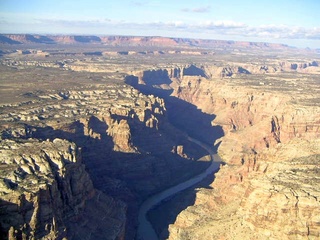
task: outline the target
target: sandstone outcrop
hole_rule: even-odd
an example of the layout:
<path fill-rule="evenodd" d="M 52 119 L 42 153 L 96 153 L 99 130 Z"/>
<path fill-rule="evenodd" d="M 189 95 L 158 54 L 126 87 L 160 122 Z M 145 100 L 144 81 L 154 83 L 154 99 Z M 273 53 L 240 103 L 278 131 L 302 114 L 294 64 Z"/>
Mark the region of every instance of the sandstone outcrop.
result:
<path fill-rule="evenodd" d="M 19 141 L 7 140 L 1 140 L 1 180 L 0 184 L 1 204 L 1 239 L 61 239 L 65 237 L 69 239 L 75 239 L 86 236 L 90 239 L 109 233 L 110 239 L 121 238 L 124 232 L 126 208 L 125 204 L 113 199 L 94 189 L 92 182 L 81 161 L 80 153 L 75 144 L 58 138 L 51 141 L 41 141 L 33 139 Z M 101 230 L 97 231 L 97 227 L 93 228 L 93 224 L 97 224 Z M 91 222 L 87 222 L 86 218 L 95 219 Z M 73 221 L 82 222 L 80 226 Z M 99 216 L 95 215 L 99 211 Z"/>
<path fill-rule="evenodd" d="M 202 189 L 197 189 L 195 205 L 187 208 L 179 214 L 174 224 L 169 227 L 170 239 L 249 239 L 271 239 L 315 239 L 319 238 L 318 212 L 319 208 L 319 185 L 318 164 L 319 158 L 318 139 L 311 144 L 307 141 L 293 140 L 284 147 L 279 147 L 271 154 L 259 155 L 247 160 L 241 167 L 237 165 L 226 165 L 222 167 L 211 186 L 214 190 Z M 310 155 L 311 151 L 315 155 Z"/>
<path fill-rule="evenodd" d="M 320 229 L 318 224 L 319 194 L 319 181 L 318 173 L 320 125 L 320 111 L 318 105 L 305 104 L 305 99 L 310 98 L 309 102 L 315 103 L 318 96 L 315 89 L 311 89 L 307 92 L 291 89 L 291 93 L 299 92 L 299 94 L 288 94 L 286 84 L 291 84 L 291 80 L 280 82 L 276 91 L 262 84 L 260 88 L 250 86 L 251 82 L 246 86 L 226 81 L 230 76 L 237 81 L 237 75 L 242 80 L 241 75 L 252 75 L 252 80 L 262 74 L 269 78 L 276 72 L 303 72 L 303 68 L 315 68 L 316 61 L 309 63 L 301 64 L 296 68 L 288 68 L 276 62 L 270 65 L 241 65 L 229 67 L 219 67 L 218 65 L 188 66 L 136 73 L 137 78 L 132 85 L 143 91 L 162 94 L 166 100 L 168 109 L 175 108 L 176 119 L 183 119 L 186 108 L 179 101 L 173 100 L 177 98 L 194 105 L 202 111 L 202 120 L 207 114 L 211 120 L 209 125 L 203 123 L 196 125 L 183 124 L 187 132 L 192 133 L 192 128 L 196 126 L 200 139 L 218 147 L 218 153 L 226 163 L 216 175 L 215 180 L 209 187 L 214 189 L 197 189 L 195 204 L 182 211 L 169 229 L 169 239 L 247 239 L 249 235 L 254 239 L 287 239 L 304 238 L 315 239 L 319 237 Z M 208 130 L 220 126 L 225 135 L 214 142 L 210 136 L 215 133 Z M 277 85 L 276 81 L 271 85 Z"/>
<path fill-rule="evenodd" d="M 72 202 L 72 195 L 64 197 L 72 209 L 77 209 L 79 204 L 84 208 L 87 204 L 91 208 L 78 214 L 60 213 L 71 217 L 58 224 L 59 230 L 46 231 L 33 225 L 34 231 L 42 231 L 36 236 L 42 237 L 60 233 L 72 239 L 77 239 L 77 232 L 94 236 L 104 233 L 107 239 L 116 239 L 126 234 L 128 238 L 133 238 L 135 231 L 137 207 L 144 197 L 182 181 L 205 168 L 205 162 L 199 163 L 195 160 L 204 151 L 188 140 L 186 135 L 172 126 L 167 120 L 166 109 L 163 99 L 151 95 L 147 96 L 126 85 L 120 85 L 115 84 L 93 90 L 72 90 L 35 92 L 29 95 L 34 99 L 26 105 L 22 104 L 2 106 L 1 117 L 1 137 L 4 141 L 33 141 L 38 152 L 27 158 L 31 162 L 22 169 L 31 173 L 35 170 L 29 170 L 29 164 L 37 164 L 33 168 L 37 168 L 40 174 L 46 174 L 49 159 L 54 158 L 49 154 L 58 154 L 62 160 L 52 163 L 57 169 L 58 173 L 63 172 L 68 157 L 63 155 L 63 149 L 46 155 L 44 151 L 46 144 L 58 143 L 65 140 L 54 140 L 60 138 L 73 142 L 77 145 L 70 145 L 70 149 L 81 148 L 82 163 L 72 164 L 81 167 L 73 171 L 68 178 L 56 180 L 58 185 L 65 181 L 65 185 L 59 194 L 52 196 L 52 201 L 63 193 L 65 188 L 72 189 L 73 178 L 87 177 L 85 181 L 90 188 L 90 193 L 82 186 L 83 193 L 76 193 L 83 202 Z M 5 226 L 4 232 L 19 230 L 20 236 L 22 231 L 27 231 L 22 227 L 24 223 L 20 222 Z M 85 224 L 81 225 L 83 230 L 78 229 L 77 221 L 83 220 L 88 217 L 93 220 L 86 222 L 91 230 L 86 229 Z M 101 224 L 94 226 L 100 220 L 100 215 L 90 216 L 94 212 L 106 213 Z M 49 221 L 52 226 L 53 217 L 46 219 L 39 219 L 45 226 Z M 40 154 L 42 164 L 32 162 Z M 35 205 L 34 198 L 28 197 L 30 204 Z M 110 225 L 104 228 L 105 221 L 109 221 Z M 104 199 L 108 207 L 100 203 Z M 28 236 L 34 234 L 29 229 Z M 30 184 L 27 177 L 25 185 Z M 85 171 L 84 166 L 88 169 L 89 175 Z M 55 177 L 55 173 L 47 172 Z M 10 230 L 10 226 L 14 226 L 14 230 Z M 196 168 L 197 163 L 202 166 Z M 129 211 L 125 215 L 126 207 Z M 76 161 L 74 156 L 71 161 Z M 50 183 L 54 185 L 54 179 Z M 61 219 L 60 216 L 53 219 Z"/>
<path fill-rule="evenodd" d="M 203 157 L 205 151 L 188 140 L 188 136 L 198 139 L 217 150 L 225 162 L 211 184 L 188 193 L 194 205 L 184 210 L 170 227 L 170 239 L 248 239 L 248 235 L 255 239 L 315 239 L 319 237 L 319 146 L 319 58 L 310 50 L 295 49 L 293 53 L 288 46 L 274 44 L 150 37 L 41 36 L 37 35 L 1 35 L 0 40 L 5 49 L 0 51 L 1 87 L 0 125 L 1 139 L 1 174 L 3 195 L 1 202 L 1 237 L 12 239 L 30 238 L 107 239 L 134 239 L 137 225 L 137 214 L 140 203 L 151 195 L 185 180 L 206 168 L 208 159 Z M 180 211 L 190 203 L 175 196 Z M 162 225 L 156 231 L 166 234 Z M 19 42 L 28 44 L 8 46 Z M 299 52 L 304 54 L 301 58 L 296 57 Z M 123 80 L 139 90 L 124 84 Z M 170 212 L 173 218 L 177 211 Z"/>
<path fill-rule="evenodd" d="M 212 122 L 213 126 L 218 125 L 223 127 L 225 136 L 218 140 L 219 144 L 218 153 L 227 162 L 216 175 L 216 179 L 211 185 L 214 190 L 202 189 L 197 190 L 195 205 L 188 208 L 178 216 L 175 223 L 170 226 L 170 239 L 225 239 L 246 238 L 251 235 L 253 239 L 291 239 L 300 238 L 317 239 L 320 235 L 318 212 L 320 206 L 319 197 L 319 168 L 318 164 L 320 153 L 319 149 L 320 125 L 320 112 L 318 107 L 292 104 L 292 97 L 281 92 L 271 93 L 255 90 L 254 92 L 247 87 L 233 87 L 220 82 L 188 77 L 184 77 L 181 81 L 178 89 L 173 93 L 178 97 L 194 104 L 206 112 L 215 114 L 216 118 Z"/>

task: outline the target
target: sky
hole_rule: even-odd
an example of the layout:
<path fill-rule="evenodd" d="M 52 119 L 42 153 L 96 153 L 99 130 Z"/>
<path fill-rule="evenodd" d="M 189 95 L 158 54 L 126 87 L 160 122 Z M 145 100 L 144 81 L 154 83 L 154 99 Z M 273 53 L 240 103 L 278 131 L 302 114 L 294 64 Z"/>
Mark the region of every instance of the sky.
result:
<path fill-rule="evenodd" d="M 320 48 L 320 0 L 192 0 L 0 0 L 0 33 L 25 33 L 40 34 L 105 35 L 155 36 L 227 40 L 280 43 L 298 47 Z"/>

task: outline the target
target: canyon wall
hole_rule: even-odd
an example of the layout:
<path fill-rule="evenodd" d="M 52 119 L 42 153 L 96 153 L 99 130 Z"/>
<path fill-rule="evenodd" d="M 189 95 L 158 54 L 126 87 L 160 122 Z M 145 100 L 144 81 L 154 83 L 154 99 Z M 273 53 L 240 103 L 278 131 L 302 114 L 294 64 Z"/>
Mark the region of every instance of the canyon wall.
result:
<path fill-rule="evenodd" d="M 8 239 L 34 238 L 69 239 L 134 239 L 137 226 L 137 212 L 142 201 L 151 195 L 190 178 L 208 166 L 208 160 L 196 160 L 207 154 L 204 150 L 188 140 L 190 136 L 212 146 L 221 156 L 225 162 L 216 176 L 215 181 L 205 188 L 190 190 L 195 197 L 195 204 L 183 211 L 169 229 L 171 239 L 247 239 L 249 235 L 254 239 L 319 238 L 319 232 L 319 72 L 319 61 L 315 59 L 293 58 L 283 59 L 279 57 L 257 61 L 250 51 L 232 51 L 232 59 L 220 53 L 201 58 L 203 50 L 182 51 L 170 50 L 139 53 L 136 47 L 134 51 L 99 52 L 95 52 L 97 44 L 139 46 L 146 42 L 146 46 L 165 46 L 177 43 L 187 47 L 195 44 L 194 40 L 132 37 L 56 36 L 20 35 L 6 36 L 0 35 L 0 40 L 12 44 L 23 42 L 30 44 L 22 47 L 46 46 L 44 50 L 8 50 L 1 52 L 5 57 L 0 60 L 2 91 L 5 104 L 0 106 L 1 186 L 1 238 Z M 226 41 L 207 41 L 202 42 L 219 48 L 234 47 L 256 49 L 288 49 L 284 46 Z M 71 44 L 96 44 L 91 52 L 82 52 L 84 45 L 75 46 L 65 51 L 49 49 L 58 42 Z M 202 64 L 184 64 L 186 55 L 191 62 L 199 60 Z M 140 92 L 122 83 L 125 75 L 125 82 L 137 88 Z M 249 60 L 244 64 L 242 59 L 246 54 Z"/>
<path fill-rule="evenodd" d="M 170 120 L 176 125 L 195 137 L 216 147 L 221 158 L 225 161 L 209 188 L 197 189 L 195 203 L 179 214 L 174 224 L 169 227 L 169 239 L 249 239 L 284 239 L 302 238 L 315 239 L 320 236 L 319 215 L 320 203 L 319 180 L 320 132 L 320 111 L 317 105 L 305 105 L 301 99 L 318 97 L 313 88 L 297 96 L 295 87 L 288 92 L 282 82 L 273 82 L 273 86 L 279 86 L 276 91 L 269 87 L 257 87 L 241 84 L 230 78 L 236 76 L 244 80 L 246 75 L 255 75 L 256 81 L 264 81 L 263 76 L 271 76 L 275 72 L 309 72 L 304 69 L 312 68 L 316 74 L 319 70 L 316 62 L 296 64 L 281 62 L 267 66 L 235 66 L 227 67 L 190 65 L 181 67 L 139 72 L 127 79 L 134 86 L 144 92 L 157 94 L 165 98 L 169 115 L 175 113 Z M 196 116 L 197 110 L 201 115 L 201 121 Z M 188 124 L 187 118 L 192 118 L 192 124 Z M 209 130 L 221 128 L 223 132 Z M 205 116 L 208 116 L 209 121 L 204 122 Z M 186 108 L 187 102 L 191 105 Z"/>
<path fill-rule="evenodd" d="M 174 127 L 167 120 L 166 108 L 163 99 L 151 95 L 147 96 L 126 85 L 113 84 L 91 90 L 37 91 L 29 94 L 33 100 L 1 107 L 1 143 L 4 149 L 9 148 L 1 155 L 3 182 L 7 187 L 2 192 L 3 206 L 2 213 L 10 217 L 9 223 L 2 217 L 2 232 L 3 238 L 8 233 L 10 238 L 18 238 L 24 234 L 28 237 L 56 239 L 65 236 L 69 239 L 79 239 L 79 236 L 85 236 L 89 239 L 111 239 L 134 238 L 137 221 L 136 217 L 139 205 L 147 196 L 176 184 L 205 169 L 209 161 L 196 161 L 205 151 L 187 139 L 187 135 Z M 36 188 L 31 195 L 26 187 L 30 185 Z M 38 176 L 46 176 L 44 186 L 41 180 L 37 180 Z M 21 198 L 26 198 L 25 202 L 21 203 Z M 23 182 L 19 182 L 22 175 Z M 77 154 L 81 152 L 81 158 Z"/>
<path fill-rule="evenodd" d="M 114 239 L 124 237 L 126 213 L 126 205 L 120 201 L 114 199 L 94 189 L 92 182 L 81 160 L 80 152 L 75 144 L 58 138 L 51 141 L 42 141 L 31 139 L 16 141 L 6 139 L 1 141 L 1 205 L 1 239 L 61 239 L 65 237 L 69 239 L 76 239 L 91 236 L 95 238 L 107 235 Z M 88 217 L 92 221 L 87 221 Z"/>
<path fill-rule="evenodd" d="M 319 200 L 320 194 L 319 190 L 320 182 L 319 174 L 320 140 L 320 111 L 318 106 L 309 106 L 293 104 L 293 96 L 282 92 L 271 92 L 227 84 L 222 81 L 209 80 L 197 77 L 184 77 L 173 95 L 194 104 L 203 111 L 209 113 L 213 113 L 217 116 L 212 122 L 212 126 L 221 125 L 225 135 L 214 143 L 219 144 L 218 153 L 226 163 L 216 175 L 216 180 L 210 185 L 214 190 L 202 189 L 197 190 L 195 205 L 189 207 L 178 216 L 175 223 L 170 226 L 170 239 L 233 239 L 237 238 L 264 239 L 291 239 L 302 238 L 315 239 L 320 236 L 319 215 L 320 204 Z"/>

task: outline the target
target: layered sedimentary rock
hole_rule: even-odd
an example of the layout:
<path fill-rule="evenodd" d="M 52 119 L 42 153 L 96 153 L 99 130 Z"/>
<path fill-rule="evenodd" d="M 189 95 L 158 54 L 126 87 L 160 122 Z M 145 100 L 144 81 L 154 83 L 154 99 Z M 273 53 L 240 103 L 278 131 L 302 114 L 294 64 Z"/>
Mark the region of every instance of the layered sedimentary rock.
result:
<path fill-rule="evenodd" d="M 115 84 L 93 90 L 75 90 L 35 92 L 31 94 L 33 100 L 23 103 L 2 106 L 1 117 L 1 144 L 10 141 L 19 147 L 26 146 L 21 141 L 31 142 L 28 146 L 32 149 L 32 142 L 35 150 L 31 156 L 21 157 L 19 151 L 15 151 L 17 155 L 12 157 L 14 163 L 27 161 L 21 172 L 22 176 L 27 171 L 41 176 L 46 174 L 53 175 L 48 184 L 55 189 L 60 187 L 55 194 L 50 197 L 45 193 L 46 204 L 58 204 L 56 208 L 61 208 L 62 213 L 56 216 L 48 212 L 45 219 L 39 218 L 35 215 L 33 221 L 43 224 L 38 226 L 26 219 L 6 225 L 2 231 L 4 235 L 9 229 L 11 236 L 17 229 L 18 238 L 24 231 L 29 236 L 43 237 L 59 236 L 57 232 L 72 239 L 78 239 L 78 234 L 91 235 L 91 239 L 114 239 L 124 237 L 133 238 L 135 233 L 136 219 L 136 213 L 139 203 L 147 196 L 184 180 L 205 168 L 207 163 L 194 161 L 204 151 L 188 140 L 186 135 L 172 126 L 167 120 L 166 109 L 163 99 L 151 95 L 147 96 L 128 86 Z M 21 187 L 20 194 L 16 198 L 4 200 L 17 204 L 20 195 L 27 194 L 24 185 L 29 185 L 31 178 L 26 178 Z M 67 152 L 79 148 L 82 158 L 82 162 L 76 163 L 76 157 L 72 155 L 64 155 L 64 146 Z M 33 206 L 39 205 L 40 209 L 47 209 L 34 197 L 28 195 L 28 202 Z M 86 220 L 80 231 L 77 224 L 86 217 L 90 218 L 90 222 Z M 79 167 L 72 167 L 73 171 L 67 175 L 60 175 L 72 166 Z M 16 183 L 10 177 L 6 183 L 15 187 Z M 52 162 L 53 173 L 47 172 L 48 164 Z M 60 220 L 59 224 L 54 223 L 63 215 L 69 216 L 64 220 Z M 90 209 L 81 211 L 76 209 L 89 205 Z M 76 198 L 68 193 L 75 187 Z M 73 214 L 67 214 L 67 207 L 74 210 Z M 44 151 L 47 145 L 52 147 L 52 151 Z M 41 184 L 34 194 L 42 192 Z M 9 209 L 4 208 L 5 214 L 10 215 Z M 4 162 L 4 170 L 11 164 Z M 80 186 L 73 186 L 78 178 Z M 48 224 L 55 224 L 52 231 Z M 51 192 L 50 187 L 46 187 L 46 191 Z M 99 202 L 106 201 L 106 206 Z M 89 176 L 84 169 L 84 165 L 88 171 Z M 109 225 L 104 227 L 107 220 Z M 93 212 L 96 216 L 89 216 Z M 54 205 L 52 212 L 56 211 Z M 21 212 L 17 206 L 16 211 Z M 67 140 L 72 142 L 67 145 Z M 35 187 L 40 183 L 35 182 Z M 80 187 L 84 192 L 79 192 Z M 54 140 L 58 138 L 66 140 Z M 59 147 L 53 148 L 59 143 Z M 37 157 L 41 163 L 37 163 Z M 102 222 L 98 224 L 101 218 Z"/>
<path fill-rule="evenodd" d="M 76 239 L 84 237 L 98 238 L 108 234 L 110 239 L 120 238 L 124 236 L 126 207 L 124 203 L 113 199 L 94 189 L 92 182 L 81 161 L 81 157 L 76 145 L 65 140 L 57 139 L 50 141 L 40 141 L 35 139 L 21 140 L 17 141 L 11 140 L 1 140 L 1 194 L 1 239 L 61 239 L 65 236 L 69 239 Z M 86 221 L 89 217 L 93 221 Z"/>
<path fill-rule="evenodd" d="M 227 41 L 214 41 L 149 37 L 42 36 L 36 35 L 1 35 L 0 41 L 11 44 L 22 42 L 29 44 L 16 51 L 13 46 L 0 52 L 5 57 L 1 59 L 1 102 L 6 103 L 0 109 L 2 156 L 12 155 L 11 159 L 2 164 L 4 189 L 4 199 L 1 218 L 2 237 L 19 238 L 24 236 L 42 238 L 91 239 L 99 239 L 134 238 L 137 223 L 136 215 L 140 203 L 150 195 L 187 179 L 204 169 L 208 165 L 206 161 L 193 161 L 203 156 L 204 151 L 187 140 L 189 135 L 215 147 L 226 162 L 217 175 L 215 180 L 207 189 L 197 189 L 195 205 L 182 212 L 170 229 L 170 238 L 191 239 L 245 239 L 250 236 L 255 239 L 274 238 L 317 238 L 319 230 L 319 185 L 318 181 L 319 137 L 319 78 L 318 58 L 285 58 L 281 49 L 289 49 L 285 46 Z M 270 59 L 269 54 L 261 59 L 251 53 L 252 49 L 276 49 L 277 59 Z M 124 76 L 127 83 L 141 90 L 143 94 L 122 83 Z M 208 54 L 204 46 L 214 47 L 215 54 Z M 16 217 L 8 223 L 3 216 L 12 215 Z M 176 49 L 162 48 L 166 45 L 184 47 Z M 69 48 L 54 43 L 76 44 Z M 45 163 L 52 163 L 51 170 L 44 169 Z M 232 52 L 232 57 L 227 57 L 220 52 Z M 19 199 L 11 198 L 7 191 Z M 143 51 L 141 45 L 149 46 Z M 46 149 L 48 158 L 41 149 Z M 191 45 L 200 47 L 192 50 Z M 126 48 L 112 48 L 119 45 Z M 89 44 L 95 44 L 91 50 Z M 48 210 L 49 204 L 54 210 Z"/>
<path fill-rule="evenodd" d="M 202 133 L 194 136 L 210 144 L 218 146 L 218 153 L 226 163 L 216 175 L 215 181 L 207 189 L 197 189 L 195 203 L 179 214 L 174 224 L 169 227 L 169 239 L 247 239 L 249 235 L 254 239 L 290 239 L 303 238 L 316 239 L 320 236 L 319 215 L 320 204 L 319 179 L 319 163 L 320 111 L 317 102 L 317 87 L 311 89 L 313 81 L 301 81 L 289 90 L 288 88 L 292 83 L 296 84 L 295 79 L 281 79 L 281 73 L 278 81 L 270 82 L 267 87 L 260 83 L 273 76 L 275 72 L 288 74 L 310 68 L 315 74 L 319 70 L 314 60 L 303 64 L 289 65 L 276 62 L 269 65 L 234 65 L 230 67 L 220 67 L 216 65 L 207 65 L 201 66 L 189 65 L 171 69 L 161 69 L 136 73 L 137 78 L 131 77 L 127 79 L 132 85 L 145 92 L 157 93 L 165 97 L 169 109 L 171 104 L 175 114 L 172 121 L 179 125 L 179 119 L 187 122 L 184 117 L 188 104 L 182 104 L 177 98 L 196 106 L 201 112 L 201 118 L 205 119 L 207 115 L 211 123 L 198 121 L 196 115 L 193 115 L 194 124 L 185 123 L 180 126 L 191 134 L 197 134 L 192 130 L 195 128 Z M 211 135 L 219 136 L 217 131 L 209 131 L 218 127 L 222 128 L 224 136 L 215 140 Z M 245 75 L 252 75 L 250 82 L 245 80 Z M 309 91 L 300 91 L 308 85 Z"/>
<path fill-rule="evenodd" d="M 179 214 L 174 224 L 169 227 L 170 239 L 247 239 L 249 235 L 251 239 L 319 239 L 319 169 L 318 165 L 319 159 L 319 140 L 313 143 L 301 141 L 294 141 L 284 147 L 276 150 L 281 153 L 281 162 L 277 154 L 247 159 L 248 162 L 241 166 L 237 165 L 224 165 L 216 176 L 216 180 L 211 185 L 215 190 L 197 189 L 195 205 L 187 208 Z M 302 153 L 292 153 L 294 149 L 300 148 L 306 148 Z M 315 153 L 310 156 L 310 152 Z"/>
<path fill-rule="evenodd" d="M 292 96 L 279 92 L 272 93 L 251 89 L 247 87 L 231 86 L 217 81 L 188 77 L 184 77 L 174 94 L 180 98 L 193 103 L 204 111 L 217 115 L 211 125 L 221 125 L 226 135 L 216 142 L 220 142 L 218 152 L 226 163 L 216 175 L 216 179 L 211 185 L 214 190 L 202 189 L 197 190 L 195 205 L 187 208 L 177 218 L 175 223 L 170 226 L 170 239 L 225 239 L 246 238 L 251 235 L 253 239 L 305 238 L 314 239 L 320 237 L 319 214 L 320 204 L 319 199 L 320 195 L 319 160 L 320 114 L 319 107 L 293 104 Z"/>
<path fill-rule="evenodd" d="M 277 73 L 281 74 L 283 72 L 302 72 L 319 73 L 319 67 L 318 69 L 319 63 L 316 61 L 304 61 L 300 62 L 294 61 L 291 62 L 287 61 L 274 61 L 263 64 L 259 63 L 252 64 L 242 63 L 234 63 L 222 65 L 205 65 L 201 67 L 206 74 L 210 78 L 215 78 L 220 77 L 220 78 L 241 76 L 243 74 L 264 74 Z"/>
<path fill-rule="evenodd" d="M 84 43 L 97 44 L 105 44 L 117 46 L 165 46 L 169 47 L 176 46 L 196 46 L 207 47 L 230 48 L 242 48 L 265 49 L 289 49 L 288 45 L 280 44 L 253 42 L 225 41 L 223 40 L 209 40 L 197 39 L 177 38 L 155 37 L 122 36 L 83 36 L 79 35 L 75 36 L 65 35 L 42 35 L 20 34 L 2 34 L 0 37 L 0 42 L 8 44 L 36 43 L 47 44 L 59 43 L 66 44 Z"/>

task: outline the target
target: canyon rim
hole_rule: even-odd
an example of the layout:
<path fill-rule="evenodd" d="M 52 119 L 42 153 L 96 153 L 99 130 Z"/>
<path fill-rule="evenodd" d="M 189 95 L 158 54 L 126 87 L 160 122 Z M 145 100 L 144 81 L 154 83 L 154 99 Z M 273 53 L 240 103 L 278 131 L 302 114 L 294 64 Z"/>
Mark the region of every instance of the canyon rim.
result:
<path fill-rule="evenodd" d="M 223 161 L 218 172 L 198 184 L 171 197 L 158 205 L 148 213 L 148 218 L 160 239 L 318 239 L 320 234 L 320 63 L 318 50 L 298 49 L 280 44 L 156 37 L 82 36 L 56 35 L 2 34 L 0 38 L 1 99 L 0 114 L 0 163 L 0 234 L 3 239 L 137 239 L 138 213 L 142 203 L 151 196 L 188 180 L 202 172 L 211 164 L 206 149 L 190 141 L 191 137 L 207 145 L 220 156 Z"/>

